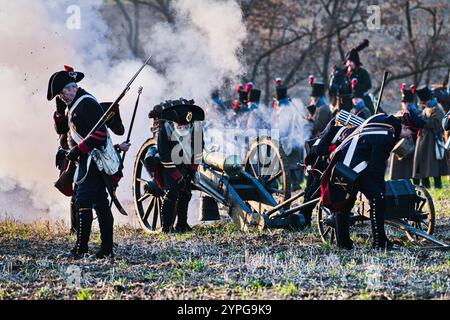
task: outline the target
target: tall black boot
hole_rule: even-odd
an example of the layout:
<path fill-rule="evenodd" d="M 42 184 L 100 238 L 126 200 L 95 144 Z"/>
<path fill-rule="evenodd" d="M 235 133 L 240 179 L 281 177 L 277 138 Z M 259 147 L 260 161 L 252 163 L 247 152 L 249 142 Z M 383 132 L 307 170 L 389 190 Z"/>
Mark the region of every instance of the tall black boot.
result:
<path fill-rule="evenodd" d="M 165 233 L 169 233 L 173 231 L 173 227 L 175 216 L 175 210 L 177 201 L 171 197 L 170 191 L 168 192 L 167 192 L 164 198 L 161 209 L 162 223 L 162 231 Z"/>
<path fill-rule="evenodd" d="M 88 253 L 88 246 L 91 230 L 92 225 L 93 217 L 92 209 L 78 209 L 78 221 L 77 240 L 75 246 L 70 252 L 77 257 L 81 256 Z"/>
<path fill-rule="evenodd" d="M 181 191 L 179 197 L 177 205 L 177 223 L 175 227 L 175 231 L 180 233 L 191 232 L 192 228 L 188 225 L 188 207 L 192 196 L 190 192 L 188 191 Z"/>
<path fill-rule="evenodd" d="M 336 229 L 336 236 L 337 244 L 339 248 L 347 249 L 351 250 L 353 247 L 353 242 L 350 238 L 350 227 L 349 214 L 350 213 L 346 212 L 335 213 Z"/>
<path fill-rule="evenodd" d="M 110 207 L 106 207 L 104 208 L 96 208 L 97 215 L 99 224 L 101 239 L 101 246 L 100 251 L 96 253 L 96 258 L 100 259 L 109 258 L 113 258 L 113 231 L 114 219 Z"/>
<path fill-rule="evenodd" d="M 385 231 L 384 224 L 386 205 L 384 196 L 380 196 L 371 200 L 370 205 L 370 216 L 373 239 L 372 247 L 376 249 L 390 249 L 394 246 L 387 238 Z"/>
<path fill-rule="evenodd" d="M 434 185 L 436 189 L 442 189 L 442 180 L 440 176 L 436 177 L 434 177 Z"/>
<path fill-rule="evenodd" d="M 79 220 L 78 216 L 78 212 L 76 208 L 74 196 L 73 198 L 72 196 L 70 204 L 71 223 L 71 225 L 70 234 L 75 234 L 77 233 L 78 225 L 78 220 Z"/>
<path fill-rule="evenodd" d="M 421 179 L 421 182 L 422 186 L 428 189 L 430 188 L 430 179 L 428 178 L 423 178 L 425 179 Z"/>

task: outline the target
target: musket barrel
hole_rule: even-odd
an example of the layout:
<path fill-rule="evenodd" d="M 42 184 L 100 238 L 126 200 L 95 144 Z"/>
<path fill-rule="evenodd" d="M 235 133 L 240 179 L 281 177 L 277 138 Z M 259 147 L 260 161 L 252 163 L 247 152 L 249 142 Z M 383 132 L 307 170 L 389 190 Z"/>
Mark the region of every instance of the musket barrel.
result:
<path fill-rule="evenodd" d="M 108 121 L 108 120 L 111 116 L 111 111 L 123 98 L 130 89 L 131 84 L 132 84 L 145 67 L 147 65 L 151 58 L 151 56 L 150 56 L 133 77 L 119 97 L 116 100 L 108 109 L 93 128 L 91 130 L 86 137 L 90 136 L 92 134 L 99 128 Z"/>

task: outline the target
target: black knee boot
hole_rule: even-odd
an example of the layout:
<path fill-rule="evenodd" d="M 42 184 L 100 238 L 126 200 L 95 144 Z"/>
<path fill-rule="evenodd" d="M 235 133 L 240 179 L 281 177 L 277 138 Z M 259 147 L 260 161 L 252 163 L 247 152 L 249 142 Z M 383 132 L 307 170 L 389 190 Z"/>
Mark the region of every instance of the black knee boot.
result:
<path fill-rule="evenodd" d="M 175 210 L 177 201 L 171 197 L 170 196 L 170 191 L 169 191 L 164 198 L 161 209 L 162 227 L 162 231 L 165 233 L 169 233 L 173 231 L 173 227 L 175 216 Z"/>
<path fill-rule="evenodd" d="M 92 209 L 78 209 L 78 221 L 77 240 L 75 246 L 71 251 L 72 254 L 76 256 L 81 256 L 88 253 L 88 246 L 91 230 L 92 225 L 93 217 Z"/>
<path fill-rule="evenodd" d="M 71 234 L 75 234 L 77 233 L 79 217 L 78 219 L 78 212 L 76 208 L 74 196 L 73 198 L 72 196 L 70 204 L 71 220 L 71 227 L 70 232 Z"/>
<path fill-rule="evenodd" d="M 434 177 L 434 185 L 436 189 L 442 189 L 442 180 L 440 176 L 438 177 Z"/>
<path fill-rule="evenodd" d="M 430 180 L 429 178 L 428 178 L 421 179 L 422 183 L 421 183 L 423 187 L 428 188 L 426 189 L 430 188 Z"/>
<path fill-rule="evenodd" d="M 177 205 L 177 222 L 175 227 L 175 231 L 181 233 L 189 232 L 193 230 L 192 229 L 188 224 L 188 209 L 189 203 L 192 197 L 190 192 L 186 191 L 181 191 L 180 194 Z"/>
<path fill-rule="evenodd" d="M 350 238 L 350 228 L 349 213 L 347 212 L 340 212 L 335 215 L 336 223 L 336 236 L 337 244 L 339 248 L 348 249 L 350 249 L 349 250 L 353 248 L 353 242 Z"/>
<path fill-rule="evenodd" d="M 370 203 L 370 216 L 373 239 L 372 247 L 376 249 L 390 249 L 394 246 L 387 238 L 385 231 L 384 224 L 386 205 L 384 196 L 373 198 Z"/>
<path fill-rule="evenodd" d="M 114 219 L 110 207 L 106 207 L 104 208 L 98 208 L 96 209 L 99 225 L 101 237 L 101 246 L 100 251 L 96 254 L 96 258 L 103 259 L 108 257 L 113 258 L 113 229 Z"/>

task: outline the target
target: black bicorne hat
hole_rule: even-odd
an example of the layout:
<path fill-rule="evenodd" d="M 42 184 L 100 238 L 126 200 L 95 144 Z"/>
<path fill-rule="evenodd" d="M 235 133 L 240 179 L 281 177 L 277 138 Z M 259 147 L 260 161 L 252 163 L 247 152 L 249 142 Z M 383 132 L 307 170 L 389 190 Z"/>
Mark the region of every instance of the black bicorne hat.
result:
<path fill-rule="evenodd" d="M 205 114 L 202 108 L 196 105 L 195 104 L 194 100 L 188 100 L 181 98 L 178 100 L 170 101 L 166 101 L 163 105 L 163 109 L 161 115 L 161 119 L 175 122 L 179 124 L 188 124 L 199 121 L 205 121 Z"/>
<path fill-rule="evenodd" d="M 257 89 L 251 89 L 248 94 L 248 102 L 253 103 L 259 103 L 260 101 L 262 91 Z"/>
<path fill-rule="evenodd" d="M 49 80 L 47 96 L 48 101 L 53 100 L 57 95 L 61 93 L 65 86 L 71 83 L 78 83 L 84 78 L 84 74 L 80 72 L 75 72 L 73 68 L 68 66 L 64 66 L 65 70 L 54 73 Z"/>
<path fill-rule="evenodd" d="M 312 87 L 312 91 L 311 96 L 314 97 L 320 97 L 325 95 L 325 88 L 326 88 L 324 83 L 316 82 L 315 82 L 311 85 Z"/>
<path fill-rule="evenodd" d="M 433 97 L 432 93 L 429 87 L 425 85 L 418 88 L 417 87 L 416 93 L 419 98 L 421 102 L 426 102 L 432 99 Z"/>

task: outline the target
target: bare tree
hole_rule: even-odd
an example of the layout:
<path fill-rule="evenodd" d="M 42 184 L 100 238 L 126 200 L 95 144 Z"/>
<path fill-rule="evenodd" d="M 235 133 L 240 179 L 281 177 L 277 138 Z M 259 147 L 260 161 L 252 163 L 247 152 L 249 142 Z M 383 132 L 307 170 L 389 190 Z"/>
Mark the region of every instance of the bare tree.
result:
<path fill-rule="evenodd" d="M 437 72 L 440 75 L 444 74 L 450 66 L 450 58 L 448 54 L 450 47 L 448 41 L 449 28 L 446 24 L 448 17 L 449 4 L 444 2 L 434 2 L 427 5 L 420 1 L 402 1 L 398 0 L 392 2 L 387 14 L 387 29 L 395 27 L 399 29 L 390 34 L 382 34 L 389 39 L 393 38 L 397 41 L 390 41 L 387 49 L 376 63 L 383 68 L 391 72 L 392 76 L 388 78 L 388 83 L 393 81 L 408 80 L 417 84 L 423 83 L 428 84 L 433 80 L 433 74 Z M 437 76 L 440 79 L 444 76 Z M 378 87 L 375 91 L 379 91 Z"/>
<path fill-rule="evenodd" d="M 144 7 L 160 15 L 160 17 L 170 24 L 175 24 L 175 18 L 171 6 L 172 0 L 115 0 L 116 5 L 123 16 L 127 24 L 126 36 L 127 42 L 133 55 L 137 57 L 143 57 L 144 53 L 140 39 L 141 11 Z"/>

